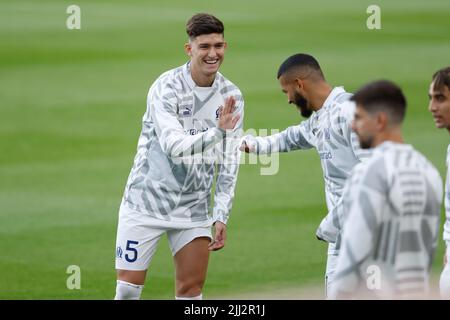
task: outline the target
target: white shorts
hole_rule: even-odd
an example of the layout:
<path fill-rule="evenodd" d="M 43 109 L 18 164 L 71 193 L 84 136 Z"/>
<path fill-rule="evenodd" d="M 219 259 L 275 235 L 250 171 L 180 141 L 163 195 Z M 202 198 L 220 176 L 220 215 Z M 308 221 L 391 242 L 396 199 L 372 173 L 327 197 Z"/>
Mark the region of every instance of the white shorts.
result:
<path fill-rule="evenodd" d="M 119 216 L 116 245 L 116 256 L 115 265 L 116 269 L 140 271 L 148 269 L 152 258 L 156 250 L 158 242 L 163 234 L 167 234 L 170 248 L 173 256 L 182 248 L 196 238 L 201 237 L 207 237 L 212 239 L 211 227 L 197 227 L 185 229 L 176 228 L 155 225 L 155 219 L 147 215 L 135 211 L 121 204 Z"/>

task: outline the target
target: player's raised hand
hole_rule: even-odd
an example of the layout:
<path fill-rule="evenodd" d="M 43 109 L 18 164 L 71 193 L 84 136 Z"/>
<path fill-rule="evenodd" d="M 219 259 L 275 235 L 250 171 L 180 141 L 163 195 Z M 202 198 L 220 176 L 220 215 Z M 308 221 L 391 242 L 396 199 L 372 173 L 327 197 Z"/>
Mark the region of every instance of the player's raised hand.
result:
<path fill-rule="evenodd" d="M 226 238 L 226 225 L 220 221 L 216 221 L 215 226 L 215 231 L 214 240 L 210 243 L 208 247 L 209 251 L 214 251 L 222 249 L 224 247 Z"/>
<path fill-rule="evenodd" d="M 220 107 L 219 112 L 218 128 L 225 130 L 229 130 L 233 129 L 240 118 L 240 115 L 233 116 L 233 112 L 235 111 L 235 105 L 236 101 L 234 97 L 230 96 L 232 97 L 227 98 L 225 102 L 225 106 Z"/>

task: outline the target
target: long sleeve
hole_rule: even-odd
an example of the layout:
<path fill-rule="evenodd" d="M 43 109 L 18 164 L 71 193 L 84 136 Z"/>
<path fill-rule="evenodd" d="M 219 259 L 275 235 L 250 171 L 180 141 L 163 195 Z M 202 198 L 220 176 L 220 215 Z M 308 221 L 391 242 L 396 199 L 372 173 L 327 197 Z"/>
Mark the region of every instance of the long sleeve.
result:
<path fill-rule="evenodd" d="M 343 205 L 342 200 L 343 202 L 343 197 L 341 197 L 335 207 L 330 211 L 328 213 L 322 220 L 316 232 L 316 237 L 321 240 L 331 243 L 336 243 L 337 240 L 340 233 L 341 227 L 341 220 L 343 213 Z"/>
<path fill-rule="evenodd" d="M 240 160 L 239 141 L 239 135 L 243 128 L 244 114 L 244 102 L 241 96 L 237 98 L 237 102 L 235 114 L 240 114 L 240 119 L 232 133 L 227 133 L 227 137 L 223 141 L 223 149 L 224 151 L 221 163 L 218 164 L 218 170 L 215 193 L 214 197 L 213 218 L 214 221 L 220 221 L 226 224 L 230 215 L 238 173 Z"/>
<path fill-rule="evenodd" d="M 337 243 L 340 238 L 344 223 L 348 216 L 353 197 L 357 190 L 362 168 L 362 167 L 359 163 L 353 170 L 351 174 L 346 181 L 343 192 L 336 205 L 332 208 L 321 222 L 316 232 L 316 236 L 319 240 L 323 240 L 330 243 Z M 340 243 L 336 246 L 340 247 Z"/>
<path fill-rule="evenodd" d="M 279 133 L 265 137 L 256 137 L 249 135 L 243 137 L 242 141 L 245 141 L 249 145 L 250 145 L 256 154 L 267 154 L 279 152 L 287 152 L 292 150 L 305 149 L 309 149 L 314 147 L 306 138 L 309 125 L 308 119 L 297 126 L 292 126 Z"/>
<path fill-rule="evenodd" d="M 150 114 L 151 118 L 155 125 L 156 133 L 162 149 L 169 157 L 177 157 L 191 155 L 201 153 L 210 148 L 223 139 L 225 131 L 216 127 L 195 135 L 189 135 L 185 133 L 182 125 L 177 118 L 177 99 L 175 90 L 169 84 L 163 85 L 156 83 L 150 90 L 147 100 L 147 108 Z"/>
<path fill-rule="evenodd" d="M 382 190 L 387 190 L 387 183 L 381 171 L 368 169 L 361 173 L 361 177 L 357 179 L 357 183 L 352 189 L 352 201 L 349 203 L 348 214 L 344 219 L 341 248 L 336 268 L 335 282 L 331 289 L 331 298 L 339 298 L 351 296 L 366 285 L 366 261 L 371 258 L 373 250 L 373 244 L 380 224 L 383 206 L 387 200 L 387 194 Z M 370 185 L 363 183 L 363 181 L 376 181 Z M 375 183 L 377 187 L 374 188 Z"/>

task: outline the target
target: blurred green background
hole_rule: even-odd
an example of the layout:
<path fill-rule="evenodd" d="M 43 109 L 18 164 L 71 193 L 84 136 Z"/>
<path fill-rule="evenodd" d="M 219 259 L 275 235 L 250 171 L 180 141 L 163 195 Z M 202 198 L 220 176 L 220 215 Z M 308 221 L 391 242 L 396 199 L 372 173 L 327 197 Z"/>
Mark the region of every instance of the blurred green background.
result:
<path fill-rule="evenodd" d="M 229 45 L 221 72 L 240 87 L 246 100 L 245 128 L 283 128 L 301 121 L 295 108 L 287 104 L 276 79 L 276 72 L 280 63 L 291 54 L 305 52 L 313 54 L 319 61 L 329 82 L 353 91 L 366 82 L 374 79 L 385 78 L 395 81 L 403 87 L 409 102 L 405 130 L 406 140 L 422 152 L 445 174 L 445 154 L 449 138 L 447 132 L 436 130 L 428 110 L 427 92 L 432 73 L 450 62 L 450 1 L 376 1 L 381 8 L 382 30 L 367 30 L 367 8 L 373 0 L 351 1 L 268 1 L 136 1 L 22 1 L 0 2 L 0 299 L 112 299 L 115 289 L 114 257 L 118 208 L 135 153 L 148 89 L 158 75 L 187 61 L 183 49 L 186 20 L 195 13 L 207 12 L 217 15 L 225 24 L 225 35 Z M 315 230 L 326 211 L 320 162 L 314 150 L 280 155 L 279 173 L 272 176 L 261 176 L 259 165 L 245 165 L 241 167 L 225 250 L 212 253 L 204 294 L 205 298 L 244 296 L 277 298 L 270 293 L 285 289 L 295 293 L 309 287 L 322 287 L 327 245 L 314 239 Z M 164 238 L 150 267 L 143 298 L 172 299 L 174 295 L 174 269 L 167 242 Z M 81 30 L 68 30 L 66 9 L 71 3 L 81 6 Z M 81 290 L 68 290 L 66 269 L 70 264 L 81 267 Z M 435 278 L 441 270 L 442 245 L 442 240 L 433 265 Z"/>

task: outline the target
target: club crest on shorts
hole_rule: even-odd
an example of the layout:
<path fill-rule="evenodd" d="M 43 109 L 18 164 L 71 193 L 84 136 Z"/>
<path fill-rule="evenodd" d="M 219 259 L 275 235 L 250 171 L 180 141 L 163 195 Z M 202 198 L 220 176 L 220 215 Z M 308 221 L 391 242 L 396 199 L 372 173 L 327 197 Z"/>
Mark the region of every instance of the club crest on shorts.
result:
<path fill-rule="evenodd" d="M 116 249 L 116 258 L 121 259 L 122 257 L 123 251 L 121 247 L 119 245 Z"/>

